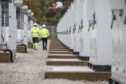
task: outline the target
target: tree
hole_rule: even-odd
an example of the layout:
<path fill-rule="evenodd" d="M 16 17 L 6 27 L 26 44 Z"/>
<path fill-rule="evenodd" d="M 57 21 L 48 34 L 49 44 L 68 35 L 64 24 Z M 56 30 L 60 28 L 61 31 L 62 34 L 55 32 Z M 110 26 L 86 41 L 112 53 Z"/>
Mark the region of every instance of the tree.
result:
<path fill-rule="evenodd" d="M 47 20 L 46 16 L 44 16 L 42 17 L 42 21 L 45 25 L 47 21 Z"/>
<path fill-rule="evenodd" d="M 62 1 L 65 6 L 65 8 L 64 9 L 56 10 L 50 10 L 49 7 L 51 7 L 52 3 L 56 3 L 57 0 L 24 0 L 24 4 L 27 4 L 30 9 L 32 9 L 32 10 L 34 13 L 35 18 L 40 22 L 49 24 L 50 25 L 56 25 L 61 17 L 62 17 L 65 12 L 70 4 L 73 0 L 59 0 Z"/>
<path fill-rule="evenodd" d="M 41 13 L 42 15 L 41 11 L 41 7 L 40 0 L 24 0 L 24 4 L 27 4 L 30 10 L 31 8 L 34 13 L 35 18 L 39 21 L 41 21 Z"/>

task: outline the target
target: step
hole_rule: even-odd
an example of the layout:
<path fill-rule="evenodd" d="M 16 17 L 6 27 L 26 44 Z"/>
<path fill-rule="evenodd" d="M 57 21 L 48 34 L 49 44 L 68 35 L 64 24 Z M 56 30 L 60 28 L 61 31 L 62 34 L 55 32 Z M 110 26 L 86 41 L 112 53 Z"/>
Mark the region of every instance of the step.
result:
<path fill-rule="evenodd" d="M 78 59 L 58 59 L 51 58 L 47 59 L 47 65 L 69 65 L 82 66 L 88 66 L 88 61 L 82 61 Z"/>
<path fill-rule="evenodd" d="M 57 47 L 50 47 L 50 49 L 67 49 L 64 47 L 59 46 Z"/>
<path fill-rule="evenodd" d="M 72 54 L 72 52 L 68 51 L 49 51 L 50 54 Z"/>
<path fill-rule="evenodd" d="M 48 79 L 48 78 L 51 79 L 55 79 L 57 78 L 62 79 L 60 78 L 66 79 L 77 80 L 81 80 L 96 81 L 101 81 L 108 80 L 110 78 L 111 74 L 110 72 L 96 72 L 87 67 L 81 66 L 57 66 L 59 67 L 55 66 L 54 66 L 47 68 L 45 74 L 45 78 Z"/>
<path fill-rule="evenodd" d="M 52 44 L 52 45 L 49 46 L 52 47 L 60 47 L 58 46 L 64 47 L 64 46 L 60 44 L 55 44 L 57 45 Z"/>
<path fill-rule="evenodd" d="M 53 48 L 50 47 L 49 49 L 67 49 L 62 47 L 63 48 L 55 48 L 57 47 Z"/>
<path fill-rule="evenodd" d="M 56 59 L 61 58 L 65 58 L 63 59 L 67 58 L 65 59 L 71 58 L 69 59 L 74 58 L 78 58 L 78 56 L 73 54 L 50 54 L 49 53 L 48 58 L 56 58 L 54 59 L 58 58 Z"/>
<path fill-rule="evenodd" d="M 70 51 L 67 49 L 50 49 L 50 51 Z"/>
<path fill-rule="evenodd" d="M 55 44 L 60 43 L 62 43 L 60 41 L 53 41 L 49 43 Z"/>

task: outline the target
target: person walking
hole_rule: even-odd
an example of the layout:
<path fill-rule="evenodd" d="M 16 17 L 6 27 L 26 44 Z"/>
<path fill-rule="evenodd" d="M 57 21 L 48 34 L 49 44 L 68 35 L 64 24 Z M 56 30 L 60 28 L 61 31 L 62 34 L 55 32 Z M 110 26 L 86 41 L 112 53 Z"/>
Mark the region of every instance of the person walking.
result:
<path fill-rule="evenodd" d="M 39 35 L 40 37 L 39 33 L 40 31 L 38 27 L 37 26 L 37 22 L 36 24 L 35 22 L 34 27 L 31 28 L 31 33 L 33 45 L 33 49 L 37 50 L 37 48 L 39 40 Z"/>
<path fill-rule="evenodd" d="M 48 41 L 49 33 L 48 29 L 47 29 L 45 24 L 43 24 L 42 29 L 40 31 L 40 36 L 42 40 L 43 48 L 43 50 L 47 50 L 47 45 Z"/>

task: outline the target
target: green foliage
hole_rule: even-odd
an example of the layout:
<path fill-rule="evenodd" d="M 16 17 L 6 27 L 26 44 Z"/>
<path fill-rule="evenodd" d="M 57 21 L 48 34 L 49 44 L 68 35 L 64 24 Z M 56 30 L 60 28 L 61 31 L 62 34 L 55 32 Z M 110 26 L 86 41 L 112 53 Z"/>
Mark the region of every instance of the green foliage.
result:
<path fill-rule="evenodd" d="M 42 16 L 42 19 L 43 23 L 46 23 L 47 19 L 46 16 Z"/>
<path fill-rule="evenodd" d="M 72 0 L 61 0 L 63 3 L 65 7 L 64 9 L 56 10 L 52 10 L 48 8 L 52 5 L 51 4 L 56 2 L 58 0 L 24 0 L 24 4 L 27 4 L 28 5 L 31 10 L 32 8 L 32 10 L 34 13 L 35 18 L 40 22 L 45 23 L 49 25 L 56 25 L 57 24 L 59 20 L 65 12 L 70 4 Z"/>

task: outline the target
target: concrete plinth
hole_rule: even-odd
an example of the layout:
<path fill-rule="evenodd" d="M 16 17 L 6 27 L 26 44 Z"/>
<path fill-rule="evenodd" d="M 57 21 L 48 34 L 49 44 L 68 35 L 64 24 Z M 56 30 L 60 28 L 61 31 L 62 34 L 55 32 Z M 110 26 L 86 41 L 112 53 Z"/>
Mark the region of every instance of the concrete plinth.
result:
<path fill-rule="evenodd" d="M 11 62 L 11 56 L 9 52 L 0 52 L 0 62 Z"/>
<path fill-rule="evenodd" d="M 33 44 L 32 43 L 28 43 L 28 48 L 34 49 L 33 48 Z"/>
<path fill-rule="evenodd" d="M 22 45 L 17 45 L 16 50 L 18 53 L 27 53 L 27 47 Z"/>

